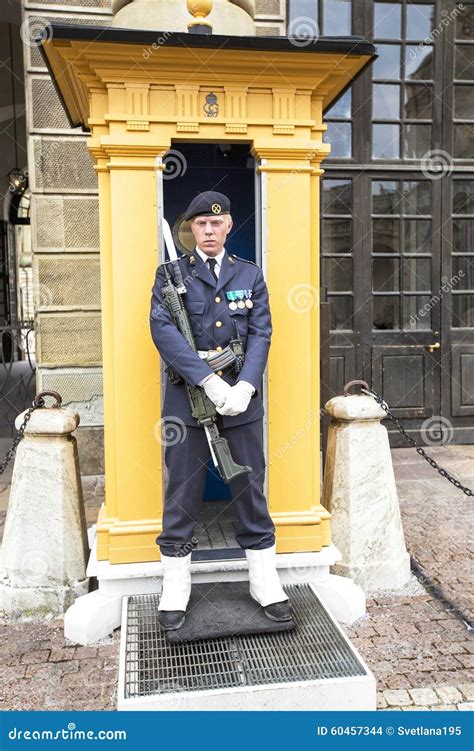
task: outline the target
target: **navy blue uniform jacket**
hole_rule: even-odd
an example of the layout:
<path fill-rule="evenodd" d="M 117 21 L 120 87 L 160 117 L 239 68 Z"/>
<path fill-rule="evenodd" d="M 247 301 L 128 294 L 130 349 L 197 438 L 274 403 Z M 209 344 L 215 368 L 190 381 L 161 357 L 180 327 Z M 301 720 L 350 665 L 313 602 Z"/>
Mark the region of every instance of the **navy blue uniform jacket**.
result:
<path fill-rule="evenodd" d="M 260 266 L 225 252 L 217 282 L 198 254 L 194 254 L 195 264 L 190 263 L 190 256 L 182 255 L 178 260 L 187 291 L 182 298 L 189 314 L 197 348 L 201 350 L 214 349 L 218 346 L 225 347 L 233 335 L 232 319 L 237 322 L 238 331 L 244 343 L 245 361 L 242 369 L 236 377 L 234 369 L 224 370 L 223 379 L 233 386 L 239 380 L 249 381 L 256 389 L 246 411 L 236 416 L 221 416 L 223 427 L 230 427 L 254 421 L 263 417 L 262 393 L 262 378 L 267 362 L 272 332 L 272 328 L 267 287 Z M 170 364 L 189 384 L 196 385 L 206 376 L 214 372 L 206 362 L 199 357 L 173 323 L 164 302 L 161 290 L 166 283 L 163 265 L 158 266 L 152 291 L 150 318 L 150 327 L 153 340 L 165 364 Z M 182 420 L 186 425 L 197 426 L 197 420 L 192 417 L 185 384 L 173 384 L 167 379 L 161 418 Z M 226 290 L 252 290 L 253 307 L 229 310 Z M 172 277 L 172 265 L 168 262 L 167 267 Z M 220 321 L 222 326 L 215 326 Z"/>

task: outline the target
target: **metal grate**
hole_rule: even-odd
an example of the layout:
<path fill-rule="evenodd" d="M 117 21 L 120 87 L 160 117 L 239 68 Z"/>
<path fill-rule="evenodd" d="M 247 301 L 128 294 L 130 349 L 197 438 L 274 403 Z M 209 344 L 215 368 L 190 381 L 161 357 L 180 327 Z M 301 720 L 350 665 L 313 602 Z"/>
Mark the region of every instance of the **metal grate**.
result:
<path fill-rule="evenodd" d="M 175 645 L 168 643 L 157 621 L 159 595 L 128 596 L 125 654 L 125 699 L 185 691 L 194 691 L 322 679 L 343 678 L 368 675 L 351 647 L 308 584 L 296 584 L 284 587 L 292 605 L 297 628 L 290 632 L 211 639 Z"/>

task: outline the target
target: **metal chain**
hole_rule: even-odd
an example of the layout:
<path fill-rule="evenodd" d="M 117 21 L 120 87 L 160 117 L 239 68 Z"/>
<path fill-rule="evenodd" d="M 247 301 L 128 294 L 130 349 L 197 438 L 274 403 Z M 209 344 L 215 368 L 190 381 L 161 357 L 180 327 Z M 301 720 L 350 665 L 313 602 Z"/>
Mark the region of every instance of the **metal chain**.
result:
<path fill-rule="evenodd" d="M 463 493 L 470 497 L 474 497 L 474 492 L 469 488 L 463 485 L 443 468 L 439 466 L 437 462 L 432 457 L 428 456 L 422 447 L 417 445 L 416 441 L 406 431 L 401 425 L 395 416 L 392 414 L 388 405 L 383 398 L 366 384 L 366 388 L 361 388 L 361 391 L 373 397 L 386 413 L 393 422 L 399 431 L 404 437 L 428 463 L 457 488 L 463 491 Z"/>
<path fill-rule="evenodd" d="M 24 436 L 24 432 L 33 412 L 37 409 L 43 408 L 45 406 L 44 395 L 53 395 L 58 403 L 53 407 L 61 407 L 62 397 L 56 391 L 43 391 L 35 397 L 30 408 L 27 409 L 25 416 L 12 445 L 5 455 L 5 460 L 0 465 L 0 475 L 2 475 L 10 461 L 15 455 L 17 447 Z"/>

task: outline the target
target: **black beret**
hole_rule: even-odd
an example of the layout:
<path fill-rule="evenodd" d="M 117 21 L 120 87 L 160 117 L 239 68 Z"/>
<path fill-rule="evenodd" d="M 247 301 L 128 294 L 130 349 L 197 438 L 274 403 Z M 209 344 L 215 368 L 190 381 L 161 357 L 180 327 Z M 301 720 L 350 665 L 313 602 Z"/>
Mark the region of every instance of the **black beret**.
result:
<path fill-rule="evenodd" d="M 204 191 L 192 199 L 184 215 L 184 220 L 189 220 L 198 215 L 205 215 L 216 216 L 230 213 L 230 201 L 228 197 L 220 192 L 212 191 Z"/>

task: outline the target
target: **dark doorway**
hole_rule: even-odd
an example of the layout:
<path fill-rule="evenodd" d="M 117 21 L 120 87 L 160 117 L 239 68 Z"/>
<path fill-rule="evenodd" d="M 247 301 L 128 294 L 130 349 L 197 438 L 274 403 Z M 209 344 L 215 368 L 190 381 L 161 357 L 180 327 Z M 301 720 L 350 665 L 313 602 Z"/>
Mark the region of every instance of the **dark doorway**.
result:
<path fill-rule="evenodd" d="M 231 199 L 231 210 L 234 226 L 225 244 L 226 251 L 255 261 L 255 162 L 250 153 L 250 144 L 222 144 L 174 142 L 164 158 L 167 168 L 163 175 L 164 215 L 171 227 L 197 193 L 207 190 L 215 190 L 225 194 Z M 208 472 L 204 494 L 204 501 L 225 501 L 231 498 L 229 488 L 219 477 L 210 458 L 208 464 Z"/>

